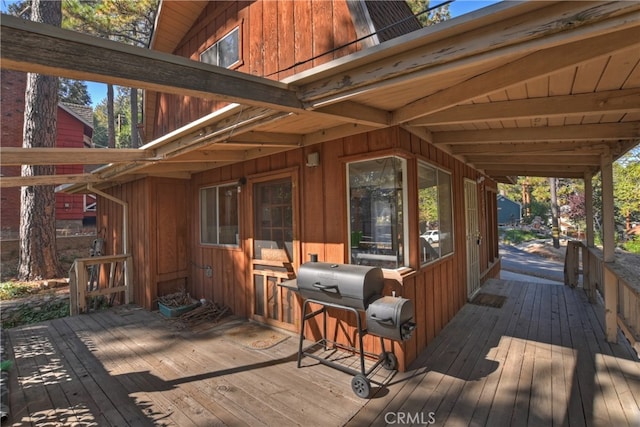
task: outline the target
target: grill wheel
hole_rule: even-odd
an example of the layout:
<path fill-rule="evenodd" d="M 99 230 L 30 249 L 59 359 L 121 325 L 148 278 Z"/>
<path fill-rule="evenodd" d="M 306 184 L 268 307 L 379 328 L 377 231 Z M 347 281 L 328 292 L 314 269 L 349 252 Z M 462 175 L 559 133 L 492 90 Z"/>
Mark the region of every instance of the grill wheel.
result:
<path fill-rule="evenodd" d="M 356 374 L 352 379 L 351 384 L 353 392 L 359 397 L 366 399 L 370 396 L 371 388 L 370 382 L 364 375 L 360 374 Z"/>
<path fill-rule="evenodd" d="M 397 358 L 394 353 L 390 352 L 385 352 L 382 356 L 384 359 L 382 363 L 383 368 L 387 369 L 388 370 L 394 370 L 398 367 L 398 362 Z"/>

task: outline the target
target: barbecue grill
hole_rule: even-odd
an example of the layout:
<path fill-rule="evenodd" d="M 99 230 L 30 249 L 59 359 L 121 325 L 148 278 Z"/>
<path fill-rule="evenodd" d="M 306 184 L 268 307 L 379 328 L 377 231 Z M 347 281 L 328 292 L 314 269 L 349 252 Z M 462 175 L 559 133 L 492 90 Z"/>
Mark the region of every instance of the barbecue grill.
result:
<path fill-rule="evenodd" d="M 356 265 L 325 263 L 312 261 L 300 266 L 296 279 L 282 285 L 296 289 L 304 299 L 302 307 L 302 320 L 298 356 L 298 368 L 303 356 L 311 357 L 328 366 L 353 374 L 351 385 L 355 394 L 363 398 L 368 398 L 371 390 L 371 381 L 368 377 L 379 365 L 388 370 L 397 369 L 397 358 L 393 352 L 385 350 L 384 338 L 399 341 L 409 340 L 416 325 L 413 321 L 414 312 L 412 302 L 404 298 L 393 296 L 383 296 L 384 280 L 382 269 L 375 267 Z M 327 308 L 334 308 L 353 313 L 356 320 L 358 347 L 349 346 L 327 339 Z M 359 371 L 345 366 L 309 351 L 320 345 L 326 350 L 340 348 L 359 353 L 360 363 Z M 305 322 L 321 314 L 323 318 L 323 334 L 321 339 L 303 350 Z M 363 337 L 367 334 L 379 336 L 382 352 L 378 355 L 364 352 Z M 377 357 L 377 361 L 369 369 L 365 369 L 365 356 Z M 320 309 L 311 312 L 311 303 L 320 305 Z M 367 329 L 363 328 L 361 312 L 366 320 Z"/>

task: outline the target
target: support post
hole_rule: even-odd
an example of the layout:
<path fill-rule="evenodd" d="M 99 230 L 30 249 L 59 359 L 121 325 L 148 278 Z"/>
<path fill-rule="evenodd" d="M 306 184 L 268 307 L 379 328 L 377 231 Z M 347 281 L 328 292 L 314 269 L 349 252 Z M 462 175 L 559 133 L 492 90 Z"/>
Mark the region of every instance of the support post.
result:
<path fill-rule="evenodd" d="M 591 253 L 590 249 L 594 247 L 594 215 L 593 192 L 593 187 L 592 176 L 589 172 L 585 172 L 584 176 L 586 225 L 586 242 L 582 249 L 583 286 L 583 288 L 587 295 L 590 303 L 594 303 L 596 301 L 595 294 L 595 290 L 593 286 L 593 282 L 590 259 Z"/>
<path fill-rule="evenodd" d="M 606 338 L 608 342 L 617 343 L 617 315 L 618 289 L 616 276 L 607 268 L 607 264 L 615 262 L 615 249 L 614 234 L 615 230 L 614 209 L 613 186 L 613 176 L 612 157 L 610 151 L 601 157 L 602 191 L 602 201 L 603 219 L 602 223 L 603 231 L 604 291 L 605 307 L 605 320 Z"/>

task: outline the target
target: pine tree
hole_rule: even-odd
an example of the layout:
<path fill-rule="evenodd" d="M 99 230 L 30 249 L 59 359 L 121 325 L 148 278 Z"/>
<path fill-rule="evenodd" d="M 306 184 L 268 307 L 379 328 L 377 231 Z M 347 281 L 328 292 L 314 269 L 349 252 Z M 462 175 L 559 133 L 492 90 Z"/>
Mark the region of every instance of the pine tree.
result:
<path fill-rule="evenodd" d="M 60 277 L 62 269 L 57 257 L 55 215 L 55 187 L 51 185 L 22 187 L 21 197 L 20 246 L 18 276 L 19 280 L 34 280 L 40 278 Z M 58 82 L 56 77 L 33 74 L 28 74 L 25 94 L 24 135 L 23 146 L 27 148 L 36 147 L 54 147 L 56 142 L 57 128 Z M 42 0 L 31 0 L 31 20 L 57 26 L 61 25 L 61 8 L 59 2 Z M 55 174 L 55 166 L 22 166 L 22 176 L 51 175 Z"/>

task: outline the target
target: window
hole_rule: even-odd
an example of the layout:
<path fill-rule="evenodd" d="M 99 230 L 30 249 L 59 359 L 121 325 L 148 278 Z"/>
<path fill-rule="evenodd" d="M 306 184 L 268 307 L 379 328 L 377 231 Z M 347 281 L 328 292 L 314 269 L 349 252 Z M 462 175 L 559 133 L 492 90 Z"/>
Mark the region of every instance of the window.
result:
<path fill-rule="evenodd" d="M 238 245 L 239 231 L 238 188 L 236 184 L 232 185 L 209 187 L 200 189 L 200 222 L 201 244 L 207 244 L 230 245 Z"/>
<path fill-rule="evenodd" d="M 385 268 L 397 268 L 405 266 L 408 258 L 404 250 L 407 230 L 405 222 L 406 217 L 406 160 L 396 157 L 386 157 L 347 164 L 349 208 L 350 257 L 351 263 L 369 265 Z"/>
<path fill-rule="evenodd" d="M 420 239 L 420 264 L 426 264 L 453 252 L 453 234 L 451 174 L 421 162 L 418 162 L 418 208 Z"/>
<path fill-rule="evenodd" d="M 206 50 L 200 55 L 200 60 L 206 63 L 223 67 L 228 68 L 240 61 L 239 46 L 239 28 L 238 26 Z"/>

